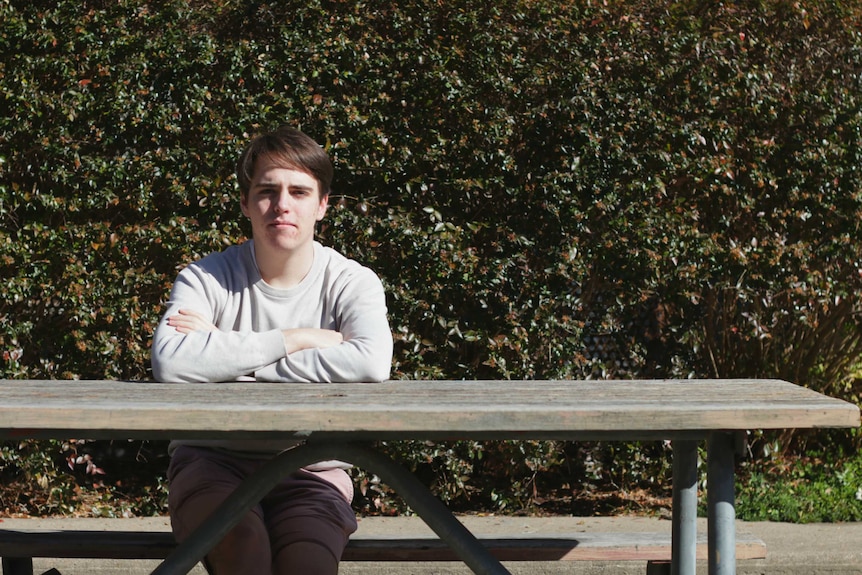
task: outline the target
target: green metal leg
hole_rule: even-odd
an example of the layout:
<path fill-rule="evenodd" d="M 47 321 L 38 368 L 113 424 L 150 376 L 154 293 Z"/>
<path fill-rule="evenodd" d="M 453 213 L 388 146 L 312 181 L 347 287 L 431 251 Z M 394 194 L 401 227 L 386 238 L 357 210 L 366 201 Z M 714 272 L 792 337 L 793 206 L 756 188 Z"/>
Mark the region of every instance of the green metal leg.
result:
<path fill-rule="evenodd" d="M 707 485 L 708 527 L 708 575 L 736 575 L 735 510 L 734 457 L 736 438 L 732 433 L 713 432 L 708 439 Z"/>
<path fill-rule="evenodd" d="M 32 558 L 27 557 L 23 558 L 16 558 L 4 557 L 2 560 L 2 571 L 3 575 L 33 575 L 34 571 L 33 562 Z"/>
<path fill-rule="evenodd" d="M 698 440 L 674 440 L 673 445 L 673 479 L 672 530 L 672 550 L 671 575 L 696 575 L 697 518 L 697 488 Z"/>
<path fill-rule="evenodd" d="M 652 561 L 648 561 L 646 571 L 646 575 L 671 575 L 672 571 L 671 562 L 658 560 L 654 560 Z"/>
<path fill-rule="evenodd" d="M 283 477 L 300 468 L 319 461 L 335 459 L 346 461 L 378 474 L 384 482 L 391 486 L 440 538 L 446 542 L 475 573 L 485 575 L 505 575 L 509 573 L 454 516 L 443 503 L 436 498 L 412 474 L 389 458 L 369 448 L 355 444 L 322 442 L 306 444 L 278 455 L 268 462 L 253 476 L 248 478 L 213 514 L 209 520 L 179 546 L 152 574 L 157 575 L 180 575 L 188 573 L 239 521 L 241 517 L 268 493 Z"/>

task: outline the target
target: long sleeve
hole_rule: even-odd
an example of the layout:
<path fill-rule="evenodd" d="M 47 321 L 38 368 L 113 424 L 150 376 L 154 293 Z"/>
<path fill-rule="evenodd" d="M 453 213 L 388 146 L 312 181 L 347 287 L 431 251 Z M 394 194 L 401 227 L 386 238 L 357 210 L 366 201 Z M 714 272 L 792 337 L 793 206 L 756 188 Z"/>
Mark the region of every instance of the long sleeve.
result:
<path fill-rule="evenodd" d="M 382 381 L 389 377 L 393 346 L 382 283 L 372 271 L 315 242 L 315 258 L 311 269 L 299 285 L 288 289 L 276 289 L 262 281 L 255 262 L 252 241 L 200 259 L 180 272 L 171 292 L 166 311 L 154 335 L 152 350 L 152 366 L 155 379 L 162 381 L 230 381 L 249 376 L 261 381 L 310 382 L 359 382 Z M 293 328 L 319 328 L 339 331 L 344 341 L 335 347 L 308 349 L 285 356 L 283 330 Z M 182 309 L 200 313 L 218 328 L 216 332 L 198 331 L 183 335 L 167 323 L 167 319 Z"/>
<path fill-rule="evenodd" d="M 155 379 L 167 382 L 181 382 L 232 381 L 251 374 L 262 367 L 274 363 L 284 356 L 284 343 L 280 330 L 272 329 L 262 332 L 245 329 L 241 331 L 234 330 L 236 320 L 221 312 L 225 306 L 223 292 L 227 292 L 214 274 L 205 267 L 193 264 L 181 272 L 172 289 L 165 313 L 154 334 L 151 359 Z M 167 324 L 167 318 L 177 313 L 181 309 L 195 311 L 210 319 L 220 330 L 216 332 L 197 331 L 184 335 Z"/>

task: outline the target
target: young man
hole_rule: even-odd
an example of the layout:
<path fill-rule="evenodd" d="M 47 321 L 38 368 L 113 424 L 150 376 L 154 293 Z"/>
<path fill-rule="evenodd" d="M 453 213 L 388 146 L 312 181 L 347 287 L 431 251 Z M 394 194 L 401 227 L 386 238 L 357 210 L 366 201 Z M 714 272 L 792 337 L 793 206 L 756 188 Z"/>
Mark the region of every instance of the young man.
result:
<path fill-rule="evenodd" d="M 216 382 L 248 379 L 277 382 L 379 382 L 389 377 L 393 345 L 382 284 L 374 272 L 314 241 L 315 228 L 326 212 L 333 170 L 328 156 L 318 144 L 298 130 L 283 127 L 253 139 L 241 156 L 237 166 L 242 212 L 251 222 L 252 240 L 208 256 L 182 270 L 174 284 L 164 317 L 155 331 L 152 349 L 153 374 L 158 381 Z M 331 461 L 314 464 L 289 476 L 254 508 L 206 558 L 208 571 L 217 574 L 333 574 L 356 521 L 350 505 L 354 489 L 344 463 Z M 274 454 L 296 444 L 265 441 L 172 441 L 171 446 L 169 505 L 173 530 L 179 541 L 187 537 L 244 479 Z"/>

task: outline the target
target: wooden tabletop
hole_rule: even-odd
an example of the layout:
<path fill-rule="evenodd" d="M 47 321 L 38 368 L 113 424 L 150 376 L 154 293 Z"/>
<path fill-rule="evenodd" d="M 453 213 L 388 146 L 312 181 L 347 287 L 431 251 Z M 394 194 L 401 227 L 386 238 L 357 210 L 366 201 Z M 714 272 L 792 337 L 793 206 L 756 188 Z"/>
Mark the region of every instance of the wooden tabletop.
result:
<path fill-rule="evenodd" d="M 442 381 L 391 381 L 382 383 L 326 384 L 222 383 L 180 384 L 120 381 L 68 381 L 0 380 L 0 436 L 8 438 L 37 437 L 125 438 L 234 437 L 274 437 L 343 436 L 356 439 L 417 438 L 536 439 L 700 437 L 713 430 L 856 427 L 861 423 L 859 407 L 780 380 Z"/>

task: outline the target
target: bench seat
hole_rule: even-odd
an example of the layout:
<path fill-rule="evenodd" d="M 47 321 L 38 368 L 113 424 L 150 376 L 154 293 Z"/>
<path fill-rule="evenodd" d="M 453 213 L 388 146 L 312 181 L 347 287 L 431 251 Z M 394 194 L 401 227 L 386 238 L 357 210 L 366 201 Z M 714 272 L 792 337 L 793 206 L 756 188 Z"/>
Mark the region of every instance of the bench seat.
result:
<path fill-rule="evenodd" d="M 176 546 L 172 533 L 165 531 L 25 530 L 0 530 L 0 555 L 3 559 L 3 575 L 28 575 L 32 573 L 31 557 L 125 559 L 164 559 Z M 653 533 L 579 533 L 567 535 L 534 535 L 505 538 L 479 538 L 494 556 L 503 561 L 664 561 L 671 558 L 671 543 L 669 534 Z M 444 541 L 431 537 L 365 537 L 358 535 L 349 541 L 342 561 L 459 561 Z M 758 559 L 767 556 L 764 541 L 743 533 L 737 535 L 737 559 Z M 707 552 L 706 537 L 700 537 L 697 547 L 697 557 L 705 560 Z"/>

